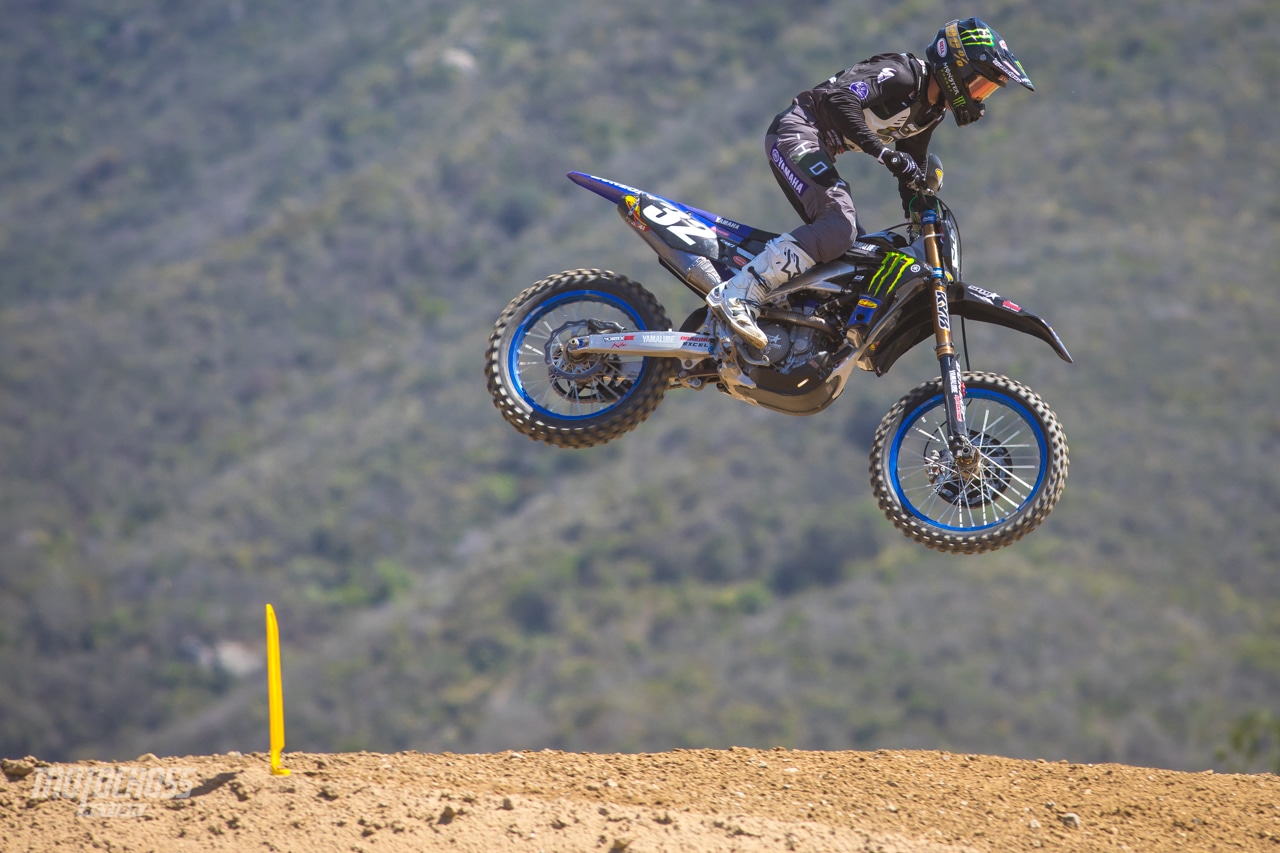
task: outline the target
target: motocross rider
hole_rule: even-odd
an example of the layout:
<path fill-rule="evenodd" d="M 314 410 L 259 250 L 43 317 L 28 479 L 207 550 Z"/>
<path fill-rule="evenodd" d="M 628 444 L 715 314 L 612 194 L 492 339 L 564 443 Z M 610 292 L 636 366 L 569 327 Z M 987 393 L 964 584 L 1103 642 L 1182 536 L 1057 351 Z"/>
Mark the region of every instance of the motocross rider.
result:
<path fill-rule="evenodd" d="M 713 289 L 705 299 L 710 309 L 750 345 L 763 350 L 769 340 L 756 324 L 759 308 L 772 290 L 820 263 L 841 257 L 862 231 L 849 190 L 835 169 L 834 157 L 847 151 L 861 151 L 883 164 L 898 180 L 904 211 L 911 217 L 914 192 L 910 186 L 923 169 L 931 135 L 949 109 L 961 128 L 983 118 L 986 98 L 1012 80 L 1034 92 L 1031 81 L 1000 35 L 977 17 L 947 22 L 927 47 L 923 59 L 909 53 L 879 54 L 848 68 L 815 87 L 800 93 L 771 123 L 764 141 L 772 172 L 790 202 L 806 223 L 769 241 L 760 253 L 733 277 Z M 860 339 L 887 293 L 862 294 L 850 325 Z"/>

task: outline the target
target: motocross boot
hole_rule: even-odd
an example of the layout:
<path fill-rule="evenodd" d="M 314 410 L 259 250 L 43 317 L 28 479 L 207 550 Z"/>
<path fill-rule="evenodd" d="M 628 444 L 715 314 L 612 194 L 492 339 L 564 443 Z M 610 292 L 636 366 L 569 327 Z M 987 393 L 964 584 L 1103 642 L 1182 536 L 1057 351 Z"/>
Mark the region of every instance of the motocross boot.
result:
<path fill-rule="evenodd" d="M 815 260 L 796 243 L 790 234 L 782 234 L 766 243 L 762 251 L 734 276 L 711 290 L 706 297 L 707 306 L 751 346 L 762 350 L 768 345 L 768 338 L 756 324 L 761 305 L 771 291 L 814 266 Z"/>

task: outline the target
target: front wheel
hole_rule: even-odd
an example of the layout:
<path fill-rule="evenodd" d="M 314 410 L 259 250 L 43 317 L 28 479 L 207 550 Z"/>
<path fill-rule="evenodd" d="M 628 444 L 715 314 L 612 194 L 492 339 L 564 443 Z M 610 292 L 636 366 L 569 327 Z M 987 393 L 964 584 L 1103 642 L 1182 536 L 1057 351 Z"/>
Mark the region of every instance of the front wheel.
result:
<path fill-rule="evenodd" d="M 945 399 L 939 378 L 909 391 L 885 416 L 876 433 L 870 457 L 872 483 L 882 511 L 903 534 L 937 551 L 978 555 L 1013 543 L 1039 526 L 1057 504 L 1066 482 L 1069 458 L 1065 437 L 1055 414 L 1032 389 L 1006 377 L 988 373 L 964 373 L 963 377 L 968 434 L 979 455 L 976 465 L 961 465 L 948 450 Z"/>
<path fill-rule="evenodd" d="M 668 330 L 672 325 L 658 300 L 640 284 L 615 273 L 598 270 L 577 270 L 552 275 L 521 292 L 500 315 L 490 336 L 485 369 L 490 394 L 504 418 L 523 434 L 557 447 L 582 448 L 603 444 L 635 428 L 657 408 L 679 366 L 674 359 L 597 354 L 574 357 L 567 352 L 567 342 L 574 337 L 605 331 Z"/>

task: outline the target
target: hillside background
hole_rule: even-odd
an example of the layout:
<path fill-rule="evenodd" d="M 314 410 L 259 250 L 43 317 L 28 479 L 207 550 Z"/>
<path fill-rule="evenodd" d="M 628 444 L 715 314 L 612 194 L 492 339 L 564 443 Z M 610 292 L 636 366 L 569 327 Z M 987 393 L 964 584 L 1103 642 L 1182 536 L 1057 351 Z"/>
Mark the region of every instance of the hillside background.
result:
<path fill-rule="evenodd" d="M 263 603 L 281 618 L 289 749 L 659 751 L 679 747 L 914 748 L 1191 769 L 1280 770 L 1280 408 L 1277 113 L 1267 91 L 1280 75 L 1280 17 L 1266 0 L 952 4 L 943 2 L 537 2 L 6 0 L 0 53 L 0 754 L 60 760 L 266 749 Z M 674 393 L 638 431 L 604 448 L 565 452 L 530 442 L 505 425 L 485 393 L 481 359 L 491 322 L 521 288 L 559 269 L 604 266 L 646 282 L 678 320 L 698 306 L 602 201 L 562 178 L 572 168 L 600 174 L 776 231 L 794 222 L 760 150 L 764 128 L 795 92 L 876 51 L 922 50 L 943 21 L 972 13 L 992 23 L 1024 62 L 1038 90 L 1000 92 L 982 125 L 935 135 L 966 244 L 966 278 L 1049 317 L 1077 360 L 1068 366 L 1033 339 L 971 327 L 973 365 L 1027 380 L 1058 410 L 1072 447 L 1071 474 L 1062 504 L 1034 536 L 1000 553 L 972 558 L 937 555 L 903 539 L 876 510 L 865 455 L 881 413 L 936 369 L 926 346 L 880 378 L 862 374 L 835 407 L 809 420 L 754 410 L 715 393 Z M 841 160 L 869 226 L 897 222 L 893 179 L 867 157 Z"/>

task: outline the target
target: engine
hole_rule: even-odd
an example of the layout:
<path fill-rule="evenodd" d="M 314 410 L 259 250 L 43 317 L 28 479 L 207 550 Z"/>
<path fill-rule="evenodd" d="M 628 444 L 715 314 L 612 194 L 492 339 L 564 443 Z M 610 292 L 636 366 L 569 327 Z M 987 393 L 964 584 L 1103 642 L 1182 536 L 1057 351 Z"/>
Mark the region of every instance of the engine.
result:
<path fill-rule="evenodd" d="M 816 329 L 801 326 L 787 325 L 766 321 L 759 324 L 760 328 L 768 336 L 769 342 L 764 354 L 772 369 L 784 374 L 788 374 L 811 361 L 818 350 L 817 339 L 826 335 Z"/>
<path fill-rule="evenodd" d="M 794 322 L 781 322 L 765 317 L 759 321 L 760 328 L 767 335 L 769 342 L 764 354 L 771 368 L 782 374 L 790 374 L 804 366 L 811 370 L 820 365 L 824 367 L 830 362 L 827 356 L 839 346 L 839 342 L 830 332 L 831 325 L 819 318 L 818 313 L 821 303 L 813 299 L 802 298 L 785 307 L 789 314 L 798 315 Z"/>
<path fill-rule="evenodd" d="M 844 343 L 841 318 L 829 316 L 840 308 L 829 301 L 824 302 L 804 293 L 786 301 L 765 306 L 756 322 L 765 334 L 768 344 L 758 358 L 750 357 L 748 351 L 732 344 L 731 331 L 712 315 L 709 319 L 712 336 L 719 340 L 713 355 L 717 363 L 721 388 L 734 396 L 776 411 L 800 415 L 819 412 L 838 395 L 843 383 L 829 383 L 835 364 L 834 355 Z"/>

